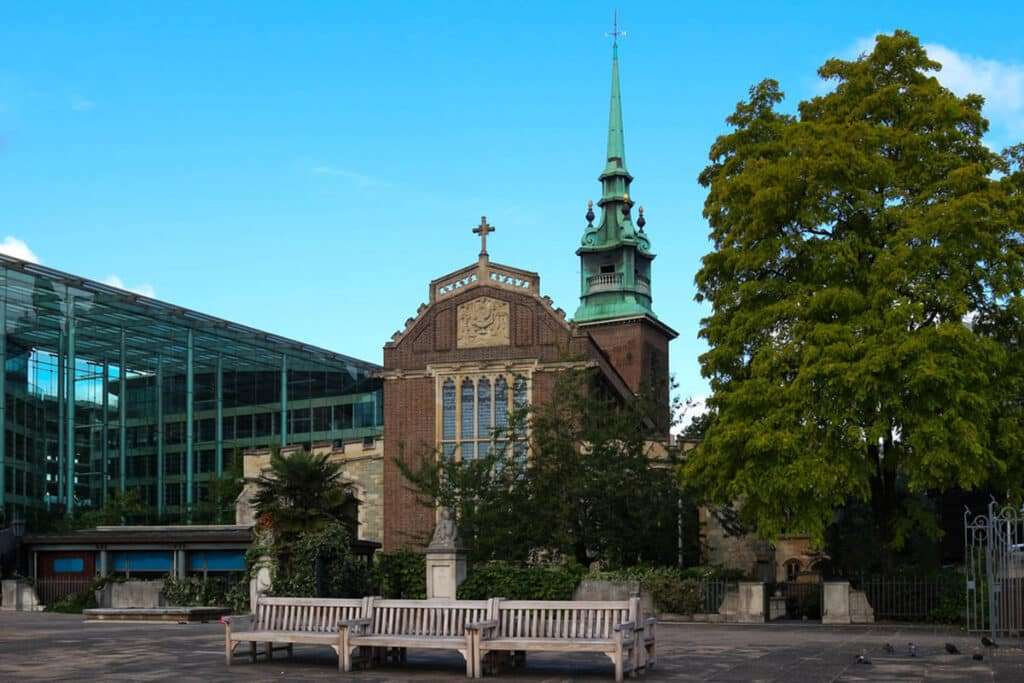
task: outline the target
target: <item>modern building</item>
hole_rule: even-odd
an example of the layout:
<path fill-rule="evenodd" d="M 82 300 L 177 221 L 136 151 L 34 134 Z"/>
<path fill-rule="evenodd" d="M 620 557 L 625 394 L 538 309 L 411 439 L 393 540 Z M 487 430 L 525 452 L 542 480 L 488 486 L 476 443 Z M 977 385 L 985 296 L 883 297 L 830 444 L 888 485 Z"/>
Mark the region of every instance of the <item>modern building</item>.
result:
<path fill-rule="evenodd" d="M 484 218 L 474 230 L 482 244 L 477 261 L 430 282 L 427 302 L 384 347 L 384 496 L 384 550 L 425 542 L 435 523 L 435 513 L 417 502 L 395 461 L 400 458 L 415 469 L 419 459 L 437 454 L 465 460 L 505 448 L 510 413 L 517 405 L 546 402 L 551 397 L 557 375 L 571 368 L 594 368 L 607 395 L 625 398 L 649 388 L 662 393 L 664 435 L 668 436 L 669 343 L 678 333 L 658 319 L 652 308 L 652 251 L 642 207 L 634 213 L 630 189 L 632 178 L 626 167 L 617 50 L 614 45 L 606 164 L 600 178 L 599 219 L 590 207 L 577 254 L 582 275 L 580 305 L 572 321 L 541 292 L 539 274 L 490 261 L 486 239 L 494 229 Z M 522 457 L 528 454 L 510 452 L 508 457 Z"/>
<path fill-rule="evenodd" d="M 234 454 L 248 448 L 320 442 L 373 441 L 382 435 L 383 403 L 377 365 L 17 259 L 0 255 L 0 395 L 0 511 L 8 522 L 17 514 L 35 520 L 45 511 L 69 513 L 82 506 L 99 507 L 115 490 L 138 490 L 148 510 L 145 520 L 151 523 L 191 522 L 198 504 L 206 499 L 209 480 L 222 475 Z"/>

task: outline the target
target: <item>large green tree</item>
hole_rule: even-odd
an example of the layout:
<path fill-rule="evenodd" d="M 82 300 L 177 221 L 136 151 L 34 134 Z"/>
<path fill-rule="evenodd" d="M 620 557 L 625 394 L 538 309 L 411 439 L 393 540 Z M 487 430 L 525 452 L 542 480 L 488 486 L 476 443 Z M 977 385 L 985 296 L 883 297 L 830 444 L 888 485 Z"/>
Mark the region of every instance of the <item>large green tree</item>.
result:
<path fill-rule="evenodd" d="M 956 96 L 935 78 L 940 67 L 908 32 L 878 36 L 873 51 L 851 61 L 831 59 L 818 72 L 835 85 L 830 92 L 801 103 L 795 116 L 777 109 L 784 96 L 775 80 L 760 82 L 727 120 L 733 130 L 715 140 L 699 182 L 709 190 L 704 209 L 714 246 L 696 277 L 699 298 L 713 307 L 700 332 L 711 347 L 700 359 L 713 391 L 709 404 L 717 413 L 697 454 L 688 460 L 683 479 L 718 504 L 741 500 L 741 516 L 767 538 L 805 532 L 820 542 L 838 507 L 855 500 L 870 501 L 879 538 L 898 548 L 913 526 L 938 533 L 918 494 L 958 486 L 968 490 L 989 484 L 1017 496 L 1022 486 L 1021 378 L 1018 345 L 1022 319 L 1022 148 L 995 154 L 981 140 L 987 129 L 980 95 Z"/>

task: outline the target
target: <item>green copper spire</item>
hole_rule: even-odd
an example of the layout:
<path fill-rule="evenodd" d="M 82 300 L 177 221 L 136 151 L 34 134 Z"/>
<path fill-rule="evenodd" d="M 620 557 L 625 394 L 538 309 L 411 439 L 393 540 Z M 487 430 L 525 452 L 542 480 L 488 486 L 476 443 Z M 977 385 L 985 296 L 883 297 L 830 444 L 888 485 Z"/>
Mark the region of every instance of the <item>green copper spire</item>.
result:
<path fill-rule="evenodd" d="M 588 222 L 577 253 L 581 259 L 581 304 L 574 317 L 578 322 L 593 321 L 636 315 L 648 315 L 655 317 L 651 307 L 650 266 L 654 256 L 650 251 L 650 243 L 643 229 L 646 223 L 641 206 L 634 224 L 632 210 L 634 203 L 630 196 L 630 186 L 633 179 L 626 167 L 623 118 L 618 59 L 617 38 L 625 33 L 618 30 L 616 17 L 613 38 L 612 74 L 606 164 L 599 178 L 602 188 L 601 198 L 597 203 L 601 211 L 600 221 L 595 225 L 592 207 L 586 215 Z"/>
<path fill-rule="evenodd" d="M 618 66 L 617 45 L 617 34 L 616 41 L 613 45 L 612 80 L 608 132 L 607 157 L 608 162 L 603 174 L 612 172 L 618 169 L 625 171 L 625 151 Z"/>

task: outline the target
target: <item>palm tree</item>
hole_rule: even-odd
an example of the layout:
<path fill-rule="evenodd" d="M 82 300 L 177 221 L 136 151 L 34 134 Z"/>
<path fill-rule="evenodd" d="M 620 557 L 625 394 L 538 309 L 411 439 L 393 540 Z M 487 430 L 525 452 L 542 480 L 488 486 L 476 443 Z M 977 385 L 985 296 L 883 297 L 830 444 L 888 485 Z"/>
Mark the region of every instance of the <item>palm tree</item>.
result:
<path fill-rule="evenodd" d="M 280 543 L 286 543 L 305 532 L 320 530 L 336 522 L 344 525 L 352 538 L 356 538 L 358 522 L 358 502 L 349 483 L 343 480 L 341 464 L 330 462 L 326 453 L 316 454 L 303 450 L 284 457 L 278 449 L 272 453 L 269 472 L 260 476 L 254 502 L 258 515 L 273 527 Z"/>

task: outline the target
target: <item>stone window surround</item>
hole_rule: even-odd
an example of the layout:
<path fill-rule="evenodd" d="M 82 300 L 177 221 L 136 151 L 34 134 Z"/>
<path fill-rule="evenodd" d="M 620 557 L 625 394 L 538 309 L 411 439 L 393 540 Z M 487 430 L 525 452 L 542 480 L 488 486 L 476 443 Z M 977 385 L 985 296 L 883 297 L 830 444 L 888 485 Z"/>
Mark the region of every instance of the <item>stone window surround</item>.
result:
<path fill-rule="evenodd" d="M 472 441 L 477 444 L 491 441 L 491 439 L 476 437 L 469 439 L 463 439 L 461 434 L 462 418 L 462 383 L 468 379 L 474 384 L 474 397 L 478 396 L 479 380 L 490 380 L 492 402 L 495 383 L 499 377 L 504 377 L 507 383 L 507 399 L 509 412 L 513 411 L 515 398 L 514 383 L 518 378 L 526 382 L 526 396 L 525 401 L 528 406 L 533 400 L 533 376 L 539 367 L 536 360 L 521 362 L 480 365 L 456 364 L 434 365 L 428 367 L 428 374 L 435 379 L 435 443 L 443 449 L 443 444 L 458 444 L 464 441 Z M 446 381 L 453 381 L 455 389 L 455 405 L 456 439 L 443 439 L 443 421 L 444 417 L 443 388 Z M 460 449 L 455 448 L 456 458 L 461 459 Z M 474 422 L 479 417 L 474 413 Z M 494 406 L 492 410 L 496 412 L 498 406 Z"/>

